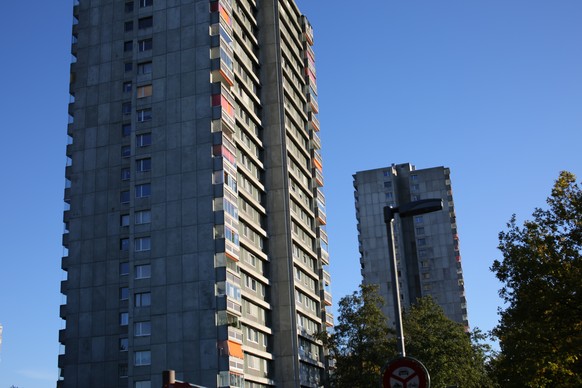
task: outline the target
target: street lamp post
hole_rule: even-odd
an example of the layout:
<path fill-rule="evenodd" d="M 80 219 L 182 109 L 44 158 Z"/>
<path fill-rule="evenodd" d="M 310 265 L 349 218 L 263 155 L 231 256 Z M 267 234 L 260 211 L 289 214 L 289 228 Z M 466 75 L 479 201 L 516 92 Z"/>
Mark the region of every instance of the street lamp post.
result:
<path fill-rule="evenodd" d="M 394 309 L 395 322 L 397 333 L 397 338 L 398 352 L 400 357 L 406 357 L 403 328 L 402 323 L 402 310 L 400 296 L 400 290 L 397 271 L 397 262 L 394 235 L 394 214 L 399 213 L 400 217 L 413 216 L 427 213 L 442 210 L 443 206 L 442 199 L 425 199 L 406 203 L 398 207 L 384 206 L 384 219 L 387 228 L 388 244 L 391 258 L 390 262 Z"/>

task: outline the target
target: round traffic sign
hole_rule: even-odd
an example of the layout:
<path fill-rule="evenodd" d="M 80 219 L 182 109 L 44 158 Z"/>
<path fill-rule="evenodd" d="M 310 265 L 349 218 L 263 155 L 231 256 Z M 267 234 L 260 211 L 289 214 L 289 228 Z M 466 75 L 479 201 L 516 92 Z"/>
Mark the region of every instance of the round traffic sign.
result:
<path fill-rule="evenodd" d="M 400 357 L 388 363 L 383 374 L 383 388 L 430 388 L 430 378 L 427 370 L 421 362 L 411 357 Z"/>

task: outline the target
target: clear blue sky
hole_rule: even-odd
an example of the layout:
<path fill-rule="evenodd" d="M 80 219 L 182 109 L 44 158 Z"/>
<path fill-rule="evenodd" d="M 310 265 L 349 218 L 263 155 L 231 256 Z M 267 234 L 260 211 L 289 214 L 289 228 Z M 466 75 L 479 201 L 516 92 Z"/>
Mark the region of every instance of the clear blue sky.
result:
<path fill-rule="evenodd" d="M 360 280 L 352 181 L 353 172 L 409 161 L 419 168 L 443 165 L 451 168 L 471 324 L 488 331 L 496 324 L 499 285 L 487 268 L 498 257 L 497 235 L 513 212 L 522 220 L 529 217 L 535 206 L 542 206 L 560 170 L 566 169 L 582 176 L 580 145 L 582 141 L 582 5 L 579 0 L 487 0 L 397 1 L 297 0 L 315 28 L 319 96 L 333 284 L 332 289 L 335 300 L 355 290 Z M 12 384 L 27 388 L 52 387 L 57 378 L 58 330 L 61 326 L 57 308 L 62 300 L 59 292 L 62 221 L 68 90 L 68 72 L 72 1 L 5 1 L 0 12 L 0 112 L 1 116 L 0 171 L 0 323 L 4 325 L 4 337 L 0 357 L 0 388 L 7 388 Z"/>

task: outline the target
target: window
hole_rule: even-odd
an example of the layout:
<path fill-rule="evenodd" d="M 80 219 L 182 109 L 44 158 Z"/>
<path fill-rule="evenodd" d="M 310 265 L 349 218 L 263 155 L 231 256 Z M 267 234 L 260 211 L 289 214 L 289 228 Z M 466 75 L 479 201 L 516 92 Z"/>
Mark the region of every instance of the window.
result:
<path fill-rule="evenodd" d="M 418 175 L 411 175 L 411 180 L 416 181 L 418 180 Z"/>
<path fill-rule="evenodd" d="M 417 227 L 416 230 L 416 234 L 420 235 L 425 234 L 425 228 L 423 227 Z"/>
<path fill-rule="evenodd" d="M 417 238 L 417 243 L 419 246 L 423 246 L 426 245 L 426 239 L 424 238 L 419 238 L 418 240 Z"/>
<path fill-rule="evenodd" d="M 144 133 L 146 134 L 137 135 L 136 138 L 136 143 L 138 147 L 143 147 L 150 146 L 152 143 L 152 137 L 151 133 Z"/>
<path fill-rule="evenodd" d="M 151 17 L 147 17 L 141 18 L 138 20 L 138 29 L 144 29 L 151 28 L 153 25 L 153 17 L 149 16 Z"/>
<path fill-rule="evenodd" d="M 151 293 L 149 292 L 144 292 L 142 293 L 136 293 L 134 297 L 135 305 L 135 307 L 146 307 L 151 305 Z"/>
<path fill-rule="evenodd" d="M 119 290 L 120 301 L 121 300 L 128 300 L 129 296 L 129 291 L 128 287 L 121 287 Z"/>
<path fill-rule="evenodd" d="M 133 63 L 131 62 L 128 62 L 124 63 L 124 71 L 127 72 L 131 72 L 133 69 Z"/>
<path fill-rule="evenodd" d="M 149 39 L 143 39 L 138 41 L 138 51 L 141 52 L 152 50 L 153 45 L 153 41 L 150 37 Z"/>
<path fill-rule="evenodd" d="M 131 124 L 127 123 L 129 124 L 123 124 L 122 127 L 122 136 L 125 137 L 130 136 L 131 132 Z"/>
<path fill-rule="evenodd" d="M 129 146 L 122 146 L 121 149 L 121 153 L 123 158 L 126 158 L 131 156 L 131 147 Z"/>
<path fill-rule="evenodd" d="M 142 159 L 136 160 L 136 171 L 141 172 L 146 172 L 151 171 L 151 158 L 146 158 Z"/>
<path fill-rule="evenodd" d="M 136 351 L 134 354 L 134 365 L 137 366 L 150 365 L 151 363 L 151 351 Z"/>
<path fill-rule="evenodd" d="M 130 198 L 129 191 L 122 191 L 120 194 L 120 201 L 122 204 L 126 204 L 130 202 Z"/>
<path fill-rule="evenodd" d="M 151 6 L 153 5 L 153 0 L 139 0 L 139 4 L 141 8 Z"/>
<path fill-rule="evenodd" d="M 146 108 L 148 109 L 142 109 L 137 111 L 137 118 L 138 122 L 142 122 L 149 121 L 152 119 L 152 113 L 151 108 Z"/>
<path fill-rule="evenodd" d="M 119 264 L 119 275 L 121 276 L 125 276 L 129 274 L 129 264 L 128 262 L 124 262 Z"/>
<path fill-rule="evenodd" d="M 124 102 L 122 105 L 122 112 L 124 115 L 128 115 L 131 114 L 131 108 L 132 110 L 131 103 L 132 102 Z"/>
<path fill-rule="evenodd" d="M 411 190 L 416 191 L 420 190 L 419 189 L 419 184 L 412 184 L 411 186 Z"/>
<path fill-rule="evenodd" d="M 384 187 L 387 188 L 392 188 L 392 182 L 390 181 L 386 182 L 384 182 Z"/>
<path fill-rule="evenodd" d="M 151 186 L 148 182 L 148 184 L 144 184 L 138 185 L 135 186 L 135 194 L 136 198 L 140 198 L 149 197 L 151 194 Z"/>
<path fill-rule="evenodd" d="M 143 380 L 145 381 L 135 381 L 134 388 L 151 388 L 151 381 L 147 380 Z"/>
<path fill-rule="evenodd" d="M 128 312 L 122 312 L 124 313 L 120 313 L 120 325 L 123 326 L 127 326 L 128 324 L 128 318 L 129 320 Z"/>
<path fill-rule="evenodd" d="M 134 10 L 134 2 L 132 1 L 130 1 L 125 3 L 125 11 L 126 13 L 131 12 Z"/>
<path fill-rule="evenodd" d="M 123 227 L 129 226 L 130 221 L 130 217 L 129 214 L 122 214 L 120 217 L 120 226 Z"/>
<path fill-rule="evenodd" d="M 128 351 L 128 338 L 120 338 L 119 341 L 119 350 L 123 352 Z"/>
<path fill-rule="evenodd" d="M 137 211 L 135 214 L 135 224 L 146 224 L 151 222 L 151 211 L 149 210 L 146 210 L 142 211 Z"/>
<path fill-rule="evenodd" d="M 128 81 L 123 83 L 123 89 L 122 89 L 124 93 L 129 92 L 131 92 L 132 88 L 132 82 Z"/>
<path fill-rule="evenodd" d="M 123 251 L 128 251 L 129 249 L 129 239 L 127 238 L 122 238 L 124 239 L 120 239 L 120 250 Z"/>
<path fill-rule="evenodd" d="M 139 238 L 134 239 L 134 248 L 136 252 L 144 251 L 148 251 L 151 250 L 151 238 L 149 237 L 143 237 Z"/>
<path fill-rule="evenodd" d="M 127 378 L 128 376 L 128 365 L 126 364 L 120 364 L 119 367 L 119 377 L 122 378 Z"/>
<path fill-rule="evenodd" d="M 152 72 L 152 62 L 145 62 L 138 64 L 138 74 L 151 74 Z"/>
<path fill-rule="evenodd" d="M 414 216 L 415 223 L 423 223 L 423 216 L 416 216 L 415 218 Z"/>
<path fill-rule="evenodd" d="M 127 52 L 132 51 L 133 45 L 133 41 L 125 41 L 124 44 L 124 52 Z M 144 50 L 139 50 L 142 51 Z"/>
<path fill-rule="evenodd" d="M 137 98 L 143 98 L 151 96 L 153 91 L 152 86 L 153 85 L 145 85 L 137 88 Z"/>
<path fill-rule="evenodd" d="M 128 168 L 122 168 L 121 171 L 121 180 L 129 180 L 131 175 L 130 173 L 130 169 Z"/>
<path fill-rule="evenodd" d="M 151 266 L 150 264 L 146 264 L 144 265 L 136 265 L 135 268 L 135 279 L 141 279 L 150 278 L 151 276 Z"/>
<path fill-rule="evenodd" d="M 134 325 L 134 336 L 138 337 L 141 336 L 150 336 L 151 334 L 151 322 L 149 321 L 145 321 L 141 322 L 135 322 Z"/>
<path fill-rule="evenodd" d="M 393 194 L 392 192 L 388 192 L 386 193 L 385 194 L 385 198 L 388 199 L 393 199 Z"/>
<path fill-rule="evenodd" d="M 129 32 L 133 30 L 133 21 L 127 21 L 126 23 L 125 21 L 124 30 L 125 32 Z"/>

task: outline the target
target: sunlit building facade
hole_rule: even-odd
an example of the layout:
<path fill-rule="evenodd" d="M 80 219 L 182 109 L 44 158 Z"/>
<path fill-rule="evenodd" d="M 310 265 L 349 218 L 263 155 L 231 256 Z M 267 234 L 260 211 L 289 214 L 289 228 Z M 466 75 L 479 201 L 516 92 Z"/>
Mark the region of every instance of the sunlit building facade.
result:
<path fill-rule="evenodd" d="M 417 170 L 413 165 L 406 163 L 384 168 L 358 172 L 354 176 L 355 200 L 362 280 L 364 284 L 376 284 L 386 303 L 383 310 L 391 323 L 394 318 L 394 307 L 387 233 L 383 212 L 385 206 L 397 206 L 413 201 L 432 198 L 441 198 L 443 202 L 443 210 L 411 217 L 400 218 L 397 214 L 394 221 L 398 276 L 401 302 L 404 307 L 409 306 L 422 296 L 430 296 L 440 305 L 449 318 L 468 327 L 467 309 L 456 220 L 449 169 L 444 167 L 437 167 Z"/>
<path fill-rule="evenodd" d="M 163 370 L 175 370 L 177 379 L 206 387 L 320 387 L 323 383 L 328 363 L 323 345 L 313 335 L 332 326 L 329 262 L 319 129 L 313 29 L 292 0 L 267 1 L 245 0 L 77 0 L 74 7 L 66 177 L 62 268 L 66 275 L 60 290 L 67 297 L 60 314 L 64 324 L 59 336 L 63 350 L 59 358 L 60 376 L 57 387 L 161 387 Z"/>

